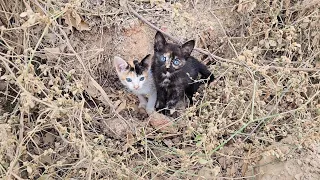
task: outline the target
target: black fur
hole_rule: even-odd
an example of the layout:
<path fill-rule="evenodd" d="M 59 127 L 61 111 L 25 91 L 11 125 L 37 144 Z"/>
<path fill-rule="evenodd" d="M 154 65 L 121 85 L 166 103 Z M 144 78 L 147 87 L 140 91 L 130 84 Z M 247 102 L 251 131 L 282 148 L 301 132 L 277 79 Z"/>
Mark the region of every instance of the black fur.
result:
<path fill-rule="evenodd" d="M 134 66 L 133 68 L 131 65 L 126 66 L 128 67 L 126 68 L 131 70 L 129 71 L 136 71 L 134 72 L 138 75 L 141 75 L 143 72 L 149 68 L 149 66 L 147 62 L 150 56 L 150 54 L 146 55 L 140 62 L 138 60 L 134 60 L 133 62 Z"/>
<path fill-rule="evenodd" d="M 157 90 L 158 109 L 168 108 L 170 109 L 174 107 L 178 102 L 184 98 L 184 94 L 186 94 L 191 102 L 193 95 L 204 82 L 203 81 L 199 82 L 200 81 L 195 82 L 194 80 L 198 80 L 198 74 L 201 74 L 201 79 L 205 79 L 209 78 L 208 84 L 214 80 L 214 77 L 211 73 L 206 66 L 190 55 L 194 47 L 195 43 L 193 40 L 187 42 L 180 46 L 176 44 L 168 43 L 160 32 L 157 32 L 155 37 L 154 52 L 152 68 L 153 76 L 154 77 Z M 180 62 L 180 66 L 175 66 L 173 62 L 176 57 Z M 160 61 L 164 54 L 167 58 L 167 66 L 166 62 Z M 169 60 L 170 62 L 170 68 L 169 65 Z M 164 112 L 167 114 L 167 111 Z"/>

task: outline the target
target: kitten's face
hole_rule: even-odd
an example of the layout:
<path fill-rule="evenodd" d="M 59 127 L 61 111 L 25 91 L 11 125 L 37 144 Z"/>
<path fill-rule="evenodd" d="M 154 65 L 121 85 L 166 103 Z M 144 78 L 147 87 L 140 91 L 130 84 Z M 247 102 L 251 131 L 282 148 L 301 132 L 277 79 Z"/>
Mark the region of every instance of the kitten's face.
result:
<path fill-rule="evenodd" d="M 159 32 L 156 33 L 155 40 L 154 48 L 155 56 L 155 62 L 158 68 L 159 68 L 164 71 L 167 71 L 171 73 L 180 69 L 184 66 L 194 47 L 195 43 L 193 40 L 189 41 L 185 43 L 181 46 L 175 44 L 167 43 L 163 35 Z"/>
<path fill-rule="evenodd" d="M 126 61 L 119 57 L 115 56 L 114 58 L 114 62 L 113 64 L 116 69 L 119 78 L 122 84 L 129 88 L 130 90 L 135 91 L 139 91 L 143 86 L 148 77 L 150 68 L 151 66 L 151 60 L 150 55 L 147 55 L 141 62 L 135 61 L 131 63 L 126 62 Z"/>

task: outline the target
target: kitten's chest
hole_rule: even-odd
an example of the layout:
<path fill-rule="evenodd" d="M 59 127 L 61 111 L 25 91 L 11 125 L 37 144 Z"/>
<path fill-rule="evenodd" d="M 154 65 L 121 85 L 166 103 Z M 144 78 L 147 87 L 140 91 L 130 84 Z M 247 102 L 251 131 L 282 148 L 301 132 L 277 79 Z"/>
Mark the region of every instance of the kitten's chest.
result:
<path fill-rule="evenodd" d="M 158 84 L 162 87 L 166 88 L 180 86 L 185 86 L 187 85 L 189 81 L 188 80 L 187 74 L 179 73 L 176 72 L 172 73 L 168 72 L 162 72 L 158 77 Z"/>
<path fill-rule="evenodd" d="M 152 91 L 152 87 L 151 87 L 148 85 L 144 85 L 143 87 L 138 90 L 133 90 L 131 91 L 135 94 L 147 95 L 150 95 Z"/>

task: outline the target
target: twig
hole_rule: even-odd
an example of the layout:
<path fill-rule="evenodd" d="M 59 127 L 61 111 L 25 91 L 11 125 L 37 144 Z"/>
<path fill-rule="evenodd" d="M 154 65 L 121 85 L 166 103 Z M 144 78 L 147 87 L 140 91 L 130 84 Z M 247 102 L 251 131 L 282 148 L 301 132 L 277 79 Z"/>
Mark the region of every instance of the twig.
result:
<path fill-rule="evenodd" d="M 61 27 L 59 27 L 59 29 L 62 34 L 65 38 L 66 43 L 68 47 L 75 55 L 77 59 L 83 68 L 83 71 L 84 69 L 86 75 L 88 78 L 93 84 L 101 94 L 104 99 L 107 103 L 113 112 L 115 109 L 113 105 L 111 100 L 109 98 L 106 93 L 103 89 L 92 77 L 88 71 L 82 60 L 82 59 L 74 49 L 71 45 L 71 44 L 68 37 Z"/>
<path fill-rule="evenodd" d="M 232 139 L 238 134 L 244 130 L 247 126 L 254 122 L 260 121 L 264 121 L 264 120 L 276 117 L 287 114 L 295 112 L 303 108 L 308 104 L 316 97 L 317 97 L 320 92 L 320 91 L 317 91 L 308 101 L 299 107 L 295 109 L 280 113 L 256 119 L 251 120 L 247 123 L 245 124 L 233 134 L 226 140 L 213 150 L 211 151 L 210 155 L 214 153 L 224 146 L 227 143 Z"/>
<path fill-rule="evenodd" d="M 74 49 L 71 44 L 69 39 L 67 35 L 60 26 L 59 28 L 60 32 L 61 32 L 65 39 L 66 43 L 68 47 L 75 55 L 80 64 L 81 64 L 86 76 L 87 79 L 88 77 L 89 82 L 91 82 L 94 87 L 100 92 L 102 97 L 104 100 L 103 102 L 110 107 L 110 111 L 114 113 L 118 118 L 122 120 L 132 129 L 132 126 L 128 123 L 126 119 L 121 116 L 116 110 L 112 102 L 104 90 L 96 81 L 90 74 L 83 62 L 82 58 L 79 55 Z M 60 38 L 63 40 L 61 37 Z"/>
<path fill-rule="evenodd" d="M 170 35 L 170 34 L 163 31 L 162 30 L 151 23 L 142 16 L 135 11 L 129 4 L 128 7 L 129 11 L 133 14 L 139 19 L 150 26 L 151 27 L 156 30 L 160 32 L 172 40 L 177 43 L 181 43 L 182 42 L 178 39 Z M 134 3 L 129 3 L 132 4 Z"/>
<path fill-rule="evenodd" d="M 166 36 L 173 41 L 177 43 L 181 43 L 182 42 L 178 39 L 170 35 L 169 33 L 165 32 L 151 23 L 142 16 L 135 11 L 129 4 L 128 7 L 129 11 L 133 14 L 139 19 L 148 25 L 152 28 L 160 32 Z M 244 65 L 238 62 L 227 59 L 214 55 L 207 51 L 203 49 L 199 48 L 193 48 L 197 51 L 203 54 L 210 56 L 211 58 L 226 62 L 228 62 L 239 65 Z M 132 4 L 131 2 L 130 4 Z"/>
<path fill-rule="evenodd" d="M 12 171 L 11 175 L 13 176 L 18 180 L 25 180 L 14 173 Z"/>
<path fill-rule="evenodd" d="M 128 9 L 132 14 L 155 30 L 160 32 L 166 36 L 173 41 L 177 43 L 181 43 L 182 42 L 178 39 L 170 35 L 169 33 L 165 32 L 151 23 L 138 13 L 129 5 L 128 4 Z M 227 59 L 214 55 L 207 51 L 201 48 L 194 48 L 195 50 L 212 58 L 220 61 L 235 64 L 241 66 L 249 66 L 244 62 L 240 61 L 236 61 L 228 59 Z M 269 69 L 281 70 L 285 69 L 291 71 L 296 71 L 315 72 L 320 71 L 320 68 L 290 68 L 275 66 L 269 66 Z M 134 4 L 130 2 L 128 2 L 131 4 Z"/>
<path fill-rule="evenodd" d="M 83 147 L 85 151 L 87 151 L 88 154 L 86 155 L 89 155 L 90 159 L 92 158 L 92 155 L 90 151 L 87 146 L 87 141 L 86 143 L 84 128 L 82 116 L 83 114 L 83 110 L 85 102 L 84 98 L 81 103 L 80 111 L 79 116 L 80 129 L 83 143 Z M 81 150 L 80 151 L 81 153 Z M 80 155 L 81 157 L 81 154 Z"/>
<path fill-rule="evenodd" d="M 259 175 L 260 173 L 250 176 L 240 177 L 231 177 L 233 178 L 227 177 L 217 177 L 215 178 L 222 179 L 229 179 L 227 180 L 231 179 L 230 180 L 245 179 L 252 179 Z"/>
<path fill-rule="evenodd" d="M 278 101 L 271 111 L 267 114 L 268 116 L 271 115 L 271 114 L 276 108 L 284 96 L 288 91 L 291 86 L 291 85 L 290 83 L 289 87 L 286 88 L 282 93 L 279 100 Z M 244 138 L 242 142 L 244 142 L 249 138 L 251 137 L 254 132 L 258 129 L 258 126 L 259 128 L 264 121 L 265 123 L 265 119 L 261 121 L 260 121 L 249 134 L 249 135 L 245 137 L 247 138 Z"/>
<path fill-rule="evenodd" d="M 220 20 L 214 13 L 210 11 L 210 12 L 215 18 L 218 22 L 220 26 L 221 27 L 224 34 L 227 38 L 227 40 L 229 44 L 231 47 L 231 48 L 234 52 L 237 58 L 238 56 L 238 54 L 234 46 L 230 40 L 230 39 L 227 34 L 225 29 L 220 21 Z"/>
<path fill-rule="evenodd" d="M 13 161 L 11 161 L 9 168 L 7 172 L 7 174 L 9 177 L 9 179 L 11 175 L 18 179 L 22 179 L 20 177 L 15 174 L 14 175 L 13 169 L 18 161 L 21 154 L 21 151 L 20 151 L 23 145 L 23 140 L 24 142 L 23 138 L 24 126 L 23 117 L 24 115 L 23 110 L 20 116 L 20 125 L 19 140 L 19 144 L 16 148 L 15 155 L 15 157 Z"/>
<path fill-rule="evenodd" d="M 24 127 L 24 111 L 22 111 L 20 115 L 20 126 L 19 139 L 21 145 L 23 142 Z"/>
<path fill-rule="evenodd" d="M 110 107 L 110 111 L 115 113 L 115 114 L 118 118 L 122 120 L 132 129 L 131 125 L 127 122 L 127 120 L 122 117 L 118 112 L 116 112 L 115 108 L 112 102 L 102 87 L 94 79 L 90 74 L 83 62 L 81 56 L 80 58 L 79 53 L 76 52 L 72 46 L 69 39 L 67 35 L 59 25 L 58 27 L 59 29 L 65 39 L 64 39 L 60 36 L 57 35 L 57 37 L 61 39 L 62 41 L 66 41 L 66 43 L 68 47 L 73 53 L 74 54 L 81 65 L 84 71 L 86 76 L 86 80 L 88 80 L 100 93 L 104 101 L 102 101 L 104 104 Z M 33 0 L 38 7 L 47 15 L 47 13 L 44 9 L 38 2 L 37 0 Z M 51 27 L 50 29 L 53 33 L 54 31 Z M 54 20 L 56 20 L 55 18 Z"/>
<path fill-rule="evenodd" d="M 235 124 L 239 123 L 239 122 L 243 121 L 244 118 L 250 106 L 250 104 L 248 104 L 248 105 L 244 111 L 244 112 L 241 117 L 241 118 L 234 122 L 233 122 L 225 127 L 221 128 L 223 129 L 226 129 L 234 125 Z"/>
<path fill-rule="evenodd" d="M 217 152 L 215 153 L 221 156 L 226 157 L 229 159 L 234 158 L 234 159 L 249 160 L 257 158 L 260 156 L 261 156 L 261 154 L 257 154 L 257 155 L 251 157 L 247 156 L 248 157 L 242 157 L 231 155 L 227 155 L 220 152 Z"/>

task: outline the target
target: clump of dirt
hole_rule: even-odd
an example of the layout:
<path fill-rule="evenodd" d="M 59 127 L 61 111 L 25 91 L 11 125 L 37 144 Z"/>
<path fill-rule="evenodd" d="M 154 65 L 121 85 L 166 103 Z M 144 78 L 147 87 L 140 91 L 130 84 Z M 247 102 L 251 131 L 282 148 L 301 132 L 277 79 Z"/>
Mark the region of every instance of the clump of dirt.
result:
<path fill-rule="evenodd" d="M 294 138 L 287 137 L 287 138 L 282 140 L 281 143 L 277 143 L 273 145 L 271 149 L 267 151 L 262 155 L 262 159 L 258 162 L 257 167 L 259 175 L 259 179 L 267 180 L 272 179 L 298 179 L 296 180 L 305 179 L 313 179 L 315 180 L 320 178 L 320 165 L 319 161 L 320 157 L 320 147 L 319 142 L 315 141 L 311 142 L 308 149 L 303 149 L 300 147 L 294 146 L 296 145 L 291 142 L 295 142 Z M 291 155 L 287 157 L 288 153 Z M 313 137 L 318 139 L 319 137 Z M 295 152 L 293 153 L 289 151 Z"/>
<path fill-rule="evenodd" d="M 88 0 L 80 1 L 59 0 L 47 2 L 37 1 L 18 3 L 8 1 L 1 6 L 0 23 L 0 177 L 6 179 L 160 179 L 230 179 L 235 178 L 276 179 L 319 179 L 320 139 L 319 132 L 320 120 L 319 53 L 320 35 L 319 4 L 315 1 L 292 1 L 288 0 L 260 1 L 255 0 L 243 1 L 121 1 Z M 140 59 L 153 52 L 155 30 L 146 21 L 174 37 L 168 41 L 180 43 L 190 39 L 196 39 L 196 48 L 192 54 L 208 66 L 217 79 L 210 85 L 201 87 L 194 97 L 194 105 L 179 111 L 179 118 L 168 117 L 155 113 L 150 116 L 138 110 L 138 98 L 127 91 L 119 81 L 112 64 L 113 57 L 117 55 L 127 60 Z"/>
<path fill-rule="evenodd" d="M 148 54 L 152 54 L 153 52 L 153 48 L 152 44 L 153 40 L 153 35 L 152 37 L 153 32 L 148 26 L 137 20 L 136 20 L 129 23 L 129 27 L 124 27 L 124 28 L 120 33 L 119 31 L 117 37 L 115 40 L 117 43 L 115 47 L 115 52 L 117 52 L 117 54 L 125 58 L 123 59 L 131 60 L 136 59 L 140 60 L 146 56 Z"/>

